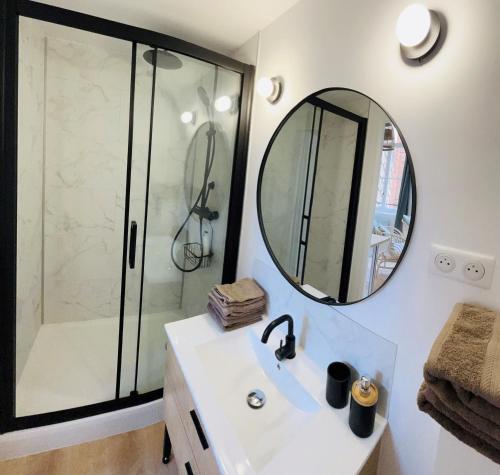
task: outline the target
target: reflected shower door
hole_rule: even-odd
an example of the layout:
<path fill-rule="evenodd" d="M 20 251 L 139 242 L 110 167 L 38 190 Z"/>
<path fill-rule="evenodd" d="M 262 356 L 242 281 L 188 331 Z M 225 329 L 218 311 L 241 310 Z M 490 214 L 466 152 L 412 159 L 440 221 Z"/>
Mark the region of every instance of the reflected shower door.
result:
<path fill-rule="evenodd" d="M 213 286 L 222 281 L 233 164 L 238 123 L 242 78 L 241 74 L 174 52 L 168 52 L 138 45 L 136 59 L 134 129 L 129 227 L 136 221 L 138 226 L 135 269 L 127 268 L 127 292 L 124 322 L 120 391 L 121 396 L 146 392 L 163 387 L 165 333 L 164 324 L 206 312 L 207 296 Z M 134 182 L 136 182 L 137 198 L 134 202 Z"/>
<path fill-rule="evenodd" d="M 16 363 L 16 416 L 24 416 L 83 406 L 114 399 L 116 387 L 116 366 L 119 325 L 123 249 L 124 213 L 126 190 L 132 43 L 50 23 L 21 17 L 19 34 L 18 173 Z"/>

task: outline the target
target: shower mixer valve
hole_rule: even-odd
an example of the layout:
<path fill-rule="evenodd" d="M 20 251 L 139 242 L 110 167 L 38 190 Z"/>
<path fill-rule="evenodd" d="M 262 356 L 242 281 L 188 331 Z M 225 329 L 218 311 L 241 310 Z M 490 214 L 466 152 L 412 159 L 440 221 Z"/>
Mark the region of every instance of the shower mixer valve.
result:
<path fill-rule="evenodd" d="M 218 219 L 219 215 L 218 211 L 211 211 L 208 207 L 204 206 L 200 207 L 198 206 L 193 209 L 193 210 L 199 217 L 211 221 Z"/>

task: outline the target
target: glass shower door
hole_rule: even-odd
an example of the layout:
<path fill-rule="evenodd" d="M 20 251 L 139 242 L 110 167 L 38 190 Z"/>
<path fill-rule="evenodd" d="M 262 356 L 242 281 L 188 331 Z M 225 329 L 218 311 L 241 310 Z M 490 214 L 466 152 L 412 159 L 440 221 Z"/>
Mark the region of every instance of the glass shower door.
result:
<path fill-rule="evenodd" d="M 116 361 L 119 324 L 127 161 L 132 43 L 33 19 L 20 18 L 19 35 L 19 79 L 18 136 L 16 376 L 16 416 L 25 416 L 78 407 L 110 400 L 115 397 Z"/>
<path fill-rule="evenodd" d="M 123 340 L 120 396 L 142 393 L 163 387 L 165 333 L 163 327 L 167 323 L 205 313 L 208 293 L 214 285 L 221 282 L 224 259 L 232 174 L 240 101 L 242 75 L 178 53 L 138 45 L 136 59 L 136 86 L 134 117 L 134 145 L 131 190 L 135 180 L 141 181 L 145 170 L 145 192 L 140 209 L 140 191 L 136 204 L 131 191 L 129 226 L 134 219 L 134 213 L 139 216 L 136 256 L 136 264 L 142 271 L 127 268 L 127 282 L 134 272 L 141 278 L 138 305 L 130 299 L 130 289 L 127 283 L 127 301 L 129 320 L 125 317 Z"/>
<path fill-rule="evenodd" d="M 216 283 L 222 282 L 237 131 L 239 127 L 242 74 L 187 56 L 55 24 L 20 17 L 19 40 L 18 173 L 17 189 L 16 418 L 86 406 L 163 388 L 165 334 L 163 324 L 206 312 L 207 294 Z"/>

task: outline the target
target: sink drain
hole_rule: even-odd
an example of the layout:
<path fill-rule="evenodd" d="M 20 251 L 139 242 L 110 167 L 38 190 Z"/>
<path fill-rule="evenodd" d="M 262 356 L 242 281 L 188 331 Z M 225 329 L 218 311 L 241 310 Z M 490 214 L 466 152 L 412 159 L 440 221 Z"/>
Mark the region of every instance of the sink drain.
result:
<path fill-rule="evenodd" d="M 257 409 L 262 408 L 266 401 L 266 397 L 263 391 L 259 390 L 260 389 L 255 389 L 250 392 L 247 396 L 247 402 L 250 407 L 254 409 Z"/>

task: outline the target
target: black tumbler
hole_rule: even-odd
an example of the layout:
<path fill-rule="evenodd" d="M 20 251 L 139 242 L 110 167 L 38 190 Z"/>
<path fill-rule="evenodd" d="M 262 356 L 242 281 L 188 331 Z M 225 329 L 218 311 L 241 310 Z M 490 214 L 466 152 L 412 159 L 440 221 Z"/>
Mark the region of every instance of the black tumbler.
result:
<path fill-rule="evenodd" d="M 333 407 L 339 409 L 343 408 L 347 405 L 348 399 L 348 394 L 350 383 L 350 370 L 349 366 L 341 362 L 333 362 L 328 366 L 327 373 L 326 396 L 327 402 Z"/>

